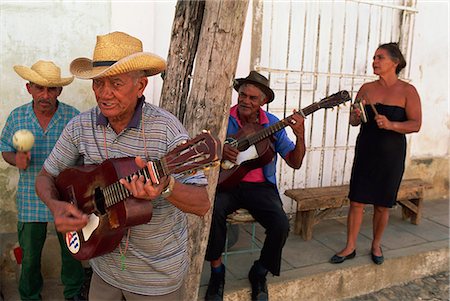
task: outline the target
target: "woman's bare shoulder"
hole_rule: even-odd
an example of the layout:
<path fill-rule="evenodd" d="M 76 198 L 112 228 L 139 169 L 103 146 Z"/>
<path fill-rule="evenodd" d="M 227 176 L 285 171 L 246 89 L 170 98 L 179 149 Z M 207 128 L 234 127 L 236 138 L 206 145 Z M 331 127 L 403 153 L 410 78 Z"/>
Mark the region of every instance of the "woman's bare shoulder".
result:
<path fill-rule="evenodd" d="M 405 81 L 401 80 L 399 80 L 400 82 L 401 88 L 407 93 L 417 93 L 417 91 L 414 85 L 411 84 Z"/>
<path fill-rule="evenodd" d="M 371 81 L 373 82 L 368 82 L 363 84 L 360 89 L 360 92 L 369 92 L 374 89 L 376 89 L 377 85 L 377 81 Z"/>

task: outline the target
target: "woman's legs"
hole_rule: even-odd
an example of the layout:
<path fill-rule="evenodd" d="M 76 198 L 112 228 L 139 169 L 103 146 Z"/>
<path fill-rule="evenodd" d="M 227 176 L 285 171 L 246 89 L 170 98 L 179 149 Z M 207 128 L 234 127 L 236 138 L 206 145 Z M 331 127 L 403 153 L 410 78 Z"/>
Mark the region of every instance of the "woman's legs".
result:
<path fill-rule="evenodd" d="M 356 248 L 356 242 L 360 229 L 363 217 L 364 209 L 365 204 L 357 202 L 351 201 L 349 211 L 347 219 L 347 240 L 346 247 L 337 254 L 339 256 L 346 256 L 352 253 Z"/>
<path fill-rule="evenodd" d="M 376 256 L 382 256 L 381 245 L 381 239 L 385 229 L 388 223 L 389 217 L 389 208 L 380 206 L 374 206 L 373 227 L 372 254 Z"/>

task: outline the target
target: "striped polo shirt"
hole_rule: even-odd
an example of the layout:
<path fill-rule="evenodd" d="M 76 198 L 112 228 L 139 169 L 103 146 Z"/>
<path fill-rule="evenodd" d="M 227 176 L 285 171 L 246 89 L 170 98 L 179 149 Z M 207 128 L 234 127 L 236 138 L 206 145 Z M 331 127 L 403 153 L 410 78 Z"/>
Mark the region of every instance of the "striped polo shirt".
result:
<path fill-rule="evenodd" d="M 149 223 L 132 227 L 130 233 L 128 246 L 124 263 L 126 268 L 121 270 L 120 249 L 125 250 L 126 240 L 126 234 L 119 246 L 111 253 L 91 259 L 90 263 L 94 271 L 106 282 L 121 289 L 144 295 L 161 295 L 170 293 L 176 290 L 181 286 L 188 267 L 188 256 L 187 252 L 188 242 L 187 219 L 186 214 L 161 197 L 153 201 L 153 216 Z M 113 129 L 97 107 L 76 117 L 68 124 L 44 165 L 45 169 L 55 177 L 65 168 L 75 165 L 80 161 L 84 164 L 99 164 L 108 158 L 133 157 L 138 156 L 152 160 L 160 158 L 183 141 L 189 138 L 186 130 L 175 116 L 160 108 L 145 102 L 141 99 L 131 121 L 125 130 L 117 135 Z M 189 176 L 174 175 L 178 180 L 184 183 L 206 185 L 207 181 L 202 171 Z M 144 126 L 145 146 L 142 131 L 142 126 Z"/>
<path fill-rule="evenodd" d="M 41 169 L 44 162 L 58 139 L 66 124 L 75 116 L 80 112 L 72 106 L 59 102 L 57 109 L 45 131 L 41 127 L 33 109 L 33 101 L 14 109 L 10 114 L 7 119 L 0 138 L 0 152 L 16 152 L 12 140 L 14 134 L 17 130 L 26 129 L 32 132 L 35 138 L 35 142 L 31 152 L 31 160 L 26 170 L 19 170 L 19 179 L 16 196 L 16 205 L 18 213 L 18 220 L 21 222 L 48 222 L 53 221 L 53 217 L 50 211 L 44 203 L 40 200 L 35 191 L 35 178 Z"/>

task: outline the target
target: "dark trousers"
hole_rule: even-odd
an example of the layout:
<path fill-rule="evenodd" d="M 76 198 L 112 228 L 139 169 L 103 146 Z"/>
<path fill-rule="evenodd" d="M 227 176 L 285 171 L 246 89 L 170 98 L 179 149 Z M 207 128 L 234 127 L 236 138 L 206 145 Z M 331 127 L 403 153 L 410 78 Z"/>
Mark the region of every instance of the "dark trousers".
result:
<path fill-rule="evenodd" d="M 270 183 L 251 183 L 241 182 L 235 189 L 224 191 L 218 190 L 216 194 L 214 205 L 210 233 L 205 259 L 209 261 L 219 259 L 225 246 L 227 228 L 226 225 L 226 216 L 240 208 L 247 209 L 257 222 L 264 227 L 266 236 L 259 260 L 262 265 L 266 268 L 274 275 L 279 276 L 280 270 L 282 251 L 289 232 L 289 221 L 283 209 L 281 200 L 278 191 L 274 185 Z"/>
<path fill-rule="evenodd" d="M 41 300 L 41 293 L 43 286 L 43 278 L 41 272 L 41 258 L 42 252 L 46 238 L 47 230 L 47 223 L 43 222 L 38 222 L 28 223 L 18 222 L 18 233 L 19 243 L 23 253 L 21 274 L 19 282 L 19 292 L 22 300 Z M 65 241 L 61 233 L 57 232 L 59 242 L 61 249 L 61 258 L 62 262 L 61 271 L 61 279 L 64 286 L 64 298 L 70 298 L 79 294 L 84 280 L 84 270 L 81 263 L 71 256 L 70 252 L 67 248 Z"/>

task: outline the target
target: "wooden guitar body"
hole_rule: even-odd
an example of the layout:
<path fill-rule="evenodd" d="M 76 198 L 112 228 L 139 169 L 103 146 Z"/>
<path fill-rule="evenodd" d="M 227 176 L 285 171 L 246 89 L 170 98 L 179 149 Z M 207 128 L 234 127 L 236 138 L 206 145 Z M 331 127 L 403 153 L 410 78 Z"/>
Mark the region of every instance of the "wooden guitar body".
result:
<path fill-rule="evenodd" d="M 79 260 L 85 260 L 111 252 L 116 248 L 128 228 L 134 226 L 147 223 L 151 220 L 153 209 L 152 202 L 133 198 L 131 194 L 118 180 L 124 179 L 130 182 L 134 175 L 143 176 L 145 181 L 150 181 L 157 184 L 161 178 L 173 174 L 179 174 L 191 172 L 213 164 L 221 159 L 221 143 L 217 138 L 206 131 L 196 137 L 177 146 L 171 151 L 158 160 L 149 161 L 145 167 L 141 169 L 135 164 L 135 158 L 122 158 L 108 159 L 99 165 L 88 165 L 69 168 L 61 172 L 56 179 L 55 183 L 60 196 L 61 201 L 69 202 L 77 206 L 79 210 L 89 215 L 89 222 L 83 229 L 66 233 L 66 244 L 73 257 Z"/>
<path fill-rule="evenodd" d="M 241 180 L 250 170 L 262 167 L 270 162 L 275 157 L 275 151 L 271 139 L 272 135 L 285 127 L 290 123 L 292 115 L 273 124 L 268 127 L 264 127 L 258 124 L 247 125 L 243 128 L 231 139 L 227 139 L 230 146 L 235 147 L 240 152 L 234 166 L 229 162 L 222 163 L 217 186 L 222 189 L 228 189 L 236 186 Z M 351 99 L 348 91 L 342 90 L 323 99 L 316 103 L 314 103 L 294 114 L 299 114 L 304 117 L 322 108 L 332 108 Z M 248 158 L 241 159 L 241 153 L 245 153 L 242 157 Z"/>
<path fill-rule="evenodd" d="M 221 169 L 219 175 L 218 186 L 222 189 L 229 189 L 235 187 L 249 171 L 264 166 L 272 161 L 276 153 L 272 141 L 271 136 L 253 144 L 245 143 L 243 146 L 238 148 L 242 153 L 244 151 L 253 145 L 256 149 L 257 157 L 252 159 L 246 160 L 239 164 L 234 165 L 231 169 Z M 248 136 L 249 137 L 256 133 L 260 132 L 264 127 L 258 124 L 249 124 L 238 131 L 236 135 L 230 137 L 236 140 L 245 141 Z"/>
<path fill-rule="evenodd" d="M 99 165 L 89 165 L 70 168 L 63 171 L 57 178 L 56 185 L 60 194 L 61 200 L 73 203 L 82 211 L 90 216 L 90 222 L 97 223 L 91 219 L 98 218 L 98 225 L 88 237 L 85 238 L 84 229 L 75 232 L 71 232 L 66 235 L 66 242 L 74 257 L 79 260 L 85 260 L 108 253 L 115 249 L 120 242 L 127 228 L 136 225 L 147 223 L 151 220 L 153 207 L 151 202 L 145 201 L 140 201 L 131 197 L 126 197 L 124 201 L 119 202 L 108 207 L 104 195 L 100 190 L 139 170 L 134 161 L 134 158 L 120 158 L 107 160 Z M 77 237 L 79 246 L 75 246 L 76 243 Z"/>

